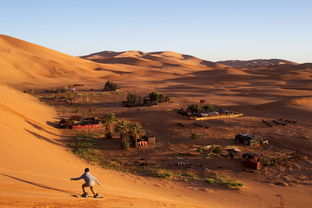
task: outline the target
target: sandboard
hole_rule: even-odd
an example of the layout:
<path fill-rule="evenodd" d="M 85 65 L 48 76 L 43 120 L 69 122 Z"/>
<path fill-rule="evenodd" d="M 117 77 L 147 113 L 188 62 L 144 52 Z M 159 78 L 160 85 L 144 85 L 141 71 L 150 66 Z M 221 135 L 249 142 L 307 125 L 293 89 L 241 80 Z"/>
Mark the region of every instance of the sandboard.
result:
<path fill-rule="evenodd" d="M 71 194 L 71 196 L 78 198 L 89 198 L 100 199 L 105 197 L 99 195 L 97 198 L 91 197 L 93 196 L 83 197 L 79 194 Z"/>

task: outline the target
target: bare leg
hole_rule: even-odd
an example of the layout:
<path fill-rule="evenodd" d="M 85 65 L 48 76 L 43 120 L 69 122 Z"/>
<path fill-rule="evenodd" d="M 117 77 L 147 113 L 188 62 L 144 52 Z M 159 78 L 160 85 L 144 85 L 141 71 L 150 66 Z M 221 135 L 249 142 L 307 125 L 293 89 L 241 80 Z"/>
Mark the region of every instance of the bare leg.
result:
<path fill-rule="evenodd" d="M 85 183 L 85 184 L 82 185 L 82 190 L 84 194 L 86 194 L 85 187 L 89 186 Z"/>
<path fill-rule="evenodd" d="M 94 196 L 95 194 L 93 187 L 94 186 L 90 186 L 90 189 L 92 192 Z"/>

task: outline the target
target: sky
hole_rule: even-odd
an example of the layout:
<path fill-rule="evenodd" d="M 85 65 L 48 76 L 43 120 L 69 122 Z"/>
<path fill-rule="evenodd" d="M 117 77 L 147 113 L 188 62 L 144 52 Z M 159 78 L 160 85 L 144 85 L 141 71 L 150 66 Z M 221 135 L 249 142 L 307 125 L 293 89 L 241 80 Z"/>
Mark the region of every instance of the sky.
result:
<path fill-rule="evenodd" d="M 244 60 L 262 58 L 278 58 L 301 62 L 312 62 L 312 0 L 306 0 L 9 0 L 8 0 L 0 0 L 0 33 L 18 38 L 50 48 L 70 55 L 79 56 L 106 50 L 118 51 L 137 50 L 146 52 L 157 51 L 173 51 L 191 55 L 211 61 L 234 59 Z"/>

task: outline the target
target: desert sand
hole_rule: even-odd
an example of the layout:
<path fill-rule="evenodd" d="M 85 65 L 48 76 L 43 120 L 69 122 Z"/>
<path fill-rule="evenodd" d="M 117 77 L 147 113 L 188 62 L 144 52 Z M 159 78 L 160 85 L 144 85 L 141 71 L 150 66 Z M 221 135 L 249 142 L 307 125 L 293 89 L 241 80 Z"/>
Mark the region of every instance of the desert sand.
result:
<path fill-rule="evenodd" d="M 238 69 L 233 67 L 202 60 L 194 57 L 173 52 L 161 52 L 147 53 L 135 51 L 121 52 L 109 52 L 94 54 L 80 58 L 71 56 L 8 36 L 0 35 L 0 125 L 1 129 L 0 146 L 0 207 L 104 207 L 135 207 L 139 208 L 168 207 L 192 207 L 196 208 L 221 207 L 312 207 L 311 195 L 312 191 L 312 157 L 311 153 L 312 143 L 311 133 L 312 99 L 312 67 L 308 64 L 293 65 L 245 68 Z M 36 98 L 20 91 L 24 89 L 39 89 L 64 86 L 76 83 L 81 83 L 88 87 L 101 87 L 106 80 L 118 81 L 122 88 L 138 91 L 143 90 L 157 90 L 172 96 L 174 103 L 196 103 L 203 98 L 214 104 L 230 106 L 246 114 L 240 119 L 226 122 L 227 126 L 211 133 L 229 139 L 234 132 L 238 133 L 239 129 L 229 125 L 237 122 L 246 129 L 262 119 L 281 117 L 297 120 L 299 124 L 294 130 L 277 128 L 273 129 L 254 129 L 264 135 L 272 135 L 272 144 L 298 151 L 305 158 L 300 166 L 296 177 L 290 179 L 297 181 L 285 186 L 280 186 L 258 180 L 249 174 L 235 175 L 245 184 L 241 190 L 229 190 L 218 187 L 206 187 L 166 180 L 139 176 L 106 169 L 87 163 L 69 151 L 63 142 L 65 138 L 61 131 L 48 124 L 58 121 L 59 115 L 56 109 L 41 102 Z M 101 181 L 102 185 L 95 188 L 103 195 L 105 199 L 84 199 L 72 197 L 71 194 L 79 194 L 81 182 L 74 182 L 69 179 L 80 175 L 85 167 L 89 167 L 94 175 Z M 160 115 L 159 120 L 153 121 L 154 129 L 163 128 Z M 277 172 L 275 178 L 280 176 Z"/>

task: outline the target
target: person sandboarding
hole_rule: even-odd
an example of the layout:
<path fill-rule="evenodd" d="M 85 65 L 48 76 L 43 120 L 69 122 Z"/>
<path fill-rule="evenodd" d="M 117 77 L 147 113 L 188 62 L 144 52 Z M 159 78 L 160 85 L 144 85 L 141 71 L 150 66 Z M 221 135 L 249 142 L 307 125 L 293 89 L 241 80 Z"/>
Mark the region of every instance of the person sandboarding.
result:
<path fill-rule="evenodd" d="M 89 168 L 85 168 L 84 173 L 79 177 L 75 178 L 71 178 L 71 180 L 79 180 L 83 179 L 85 182 L 82 186 L 83 194 L 81 196 L 86 198 L 88 197 L 88 193 L 85 190 L 86 187 L 90 187 L 90 189 L 94 196 L 92 197 L 97 198 L 103 198 L 97 193 L 95 193 L 94 188 L 93 188 L 96 182 L 99 186 L 100 185 L 99 181 L 89 172 Z"/>

